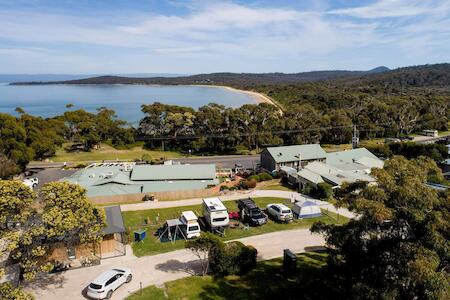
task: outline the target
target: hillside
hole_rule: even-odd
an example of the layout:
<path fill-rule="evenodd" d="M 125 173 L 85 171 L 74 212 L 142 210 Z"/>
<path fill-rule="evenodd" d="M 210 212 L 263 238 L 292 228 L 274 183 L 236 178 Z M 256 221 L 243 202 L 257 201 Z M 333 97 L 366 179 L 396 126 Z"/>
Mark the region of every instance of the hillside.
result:
<path fill-rule="evenodd" d="M 374 74 L 390 70 L 385 67 L 378 67 L 368 71 L 345 71 L 341 70 L 321 71 L 315 71 L 289 74 L 283 73 L 221 73 L 201 74 L 188 76 L 164 77 L 135 77 L 113 76 L 101 76 L 74 80 L 54 81 L 40 82 L 42 81 L 26 82 L 17 82 L 11 84 L 15 85 L 42 84 L 164 84 L 168 85 L 185 84 L 204 84 L 227 85 L 243 87 L 265 84 L 293 84 L 303 82 L 314 82 L 323 80 L 327 80 L 347 78 L 357 78 L 364 75 L 370 74 Z"/>

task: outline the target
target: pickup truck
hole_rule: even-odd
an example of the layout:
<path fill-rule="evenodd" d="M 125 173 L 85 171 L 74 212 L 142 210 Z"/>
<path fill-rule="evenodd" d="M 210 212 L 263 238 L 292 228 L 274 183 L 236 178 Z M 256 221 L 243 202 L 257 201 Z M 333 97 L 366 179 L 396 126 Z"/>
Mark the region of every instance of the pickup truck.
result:
<path fill-rule="evenodd" d="M 241 213 L 241 219 L 246 222 L 247 222 L 251 225 L 256 226 L 260 226 L 267 223 L 267 217 L 255 203 L 252 199 L 248 198 L 249 199 L 245 199 L 237 200 L 238 207 Z"/>

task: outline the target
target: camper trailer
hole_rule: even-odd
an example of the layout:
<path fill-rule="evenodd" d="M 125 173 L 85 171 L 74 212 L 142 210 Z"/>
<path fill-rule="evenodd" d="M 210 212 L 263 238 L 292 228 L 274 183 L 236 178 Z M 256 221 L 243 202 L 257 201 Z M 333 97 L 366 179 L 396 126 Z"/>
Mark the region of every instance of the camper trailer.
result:
<path fill-rule="evenodd" d="M 205 218 L 206 223 L 211 229 L 213 231 L 221 230 L 229 225 L 229 219 L 228 212 L 226 208 L 219 198 L 203 198 L 203 214 Z"/>
<path fill-rule="evenodd" d="M 188 239 L 192 238 L 199 237 L 201 232 L 197 217 L 194 212 L 190 211 L 183 211 L 180 217 L 180 221 L 186 226 L 183 226 L 183 230 L 185 234 Z"/>
<path fill-rule="evenodd" d="M 320 217 L 322 214 L 320 208 L 315 202 L 310 201 L 306 201 L 304 202 L 297 202 L 293 205 L 292 210 L 294 214 L 295 217 L 299 219 L 311 218 Z"/>

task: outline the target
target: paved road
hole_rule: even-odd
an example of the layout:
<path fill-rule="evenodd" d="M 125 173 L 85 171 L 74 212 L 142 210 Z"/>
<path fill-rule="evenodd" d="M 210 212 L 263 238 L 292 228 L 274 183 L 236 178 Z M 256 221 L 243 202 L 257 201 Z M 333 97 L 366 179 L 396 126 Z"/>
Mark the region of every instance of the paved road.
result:
<path fill-rule="evenodd" d="M 234 168 L 236 164 L 240 164 L 246 169 L 255 169 L 260 162 L 260 155 L 229 155 L 227 156 L 219 156 L 199 157 L 185 158 L 179 159 L 175 159 L 175 161 L 178 161 L 184 164 L 209 164 L 214 163 L 219 168 Z"/>
<path fill-rule="evenodd" d="M 184 249 L 167 253 L 137 258 L 131 255 L 123 257 L 103 260 L 101 265 L 92 267 L 69 271 L 61 274 L 47 276 L 38 282 L 42 284 L 30 284 L 26 287 L 32 291 L 36 298 L 45 300 L 84 299 L 83 291 L 90 281 L 105 270 L 115 266 L 123 266 L 131 268 L 134 278 L 132 282 L 123 286 L 114 293 L 112 299 L 123 299 L 132 293 L 139 290 L 141 281 L 143 286 L 158 285 L 174 280 L 190 276 L 199 270 L 199 263 L 194 255 L 189 251 Z M 245 238 L 238 240 L 245 244 L 254 246 L 258 251 L 258 259 L 263 260 L 282 256 L 283 250 L 288 248 L 298 253 L 305 251 L 305 248 L 324 245 L 324 240 L 322 236 L 310 233 L 308 229 L 296 229 L 276 232 Z"/>
<path fill-rule="evenodd" d="M 260 155 L 226 155 L 224 156 L 215 156 L 193 157 L 188 157 L 173 160 L 178 161 L 184 164 L 208 164 L 215 163 L 218 168 L 234 168 L 236 164 L 242 164 L 244 168 L 255 168 L 260 161 Z M 63 163 L 61 162 L 31 162 L 28 166 L 28 168 L 34 169 L 63 168 Z M 67 162 L 67 165 L 70 167 L 78 164 L 78 162 Z M 90 162 L 84 162 L 87 164 L 94 163 L 95 161 Z M 117 162 L 115 161 L 104 161 L 107 162 Z"/>
<path fill-rule="evenodd" d="M 37 177 L 39 180 L 39 184 L 36 189 L 40 189 L 43 185 L 49 182 L 53 182 L 69 176 L 76 172 L 76 170 L 70 170 L 58 169 L 54 168 L 56 169 L 46 169 L 39 171 L 31 176 L 32 177 Z"/>
<path fill-rule="evenodd" d="M 240 199 L 247 197 L 275 197 L 289 199 L 292 201 L 297 200 L 303 201 L 308 200 L 316 202 L 321 208 L 344 216 L 349 218 L 353 218 L 356 216 L 346 208 L 337 208 L 331 204 L 325 201 L 318 200 L 296 192 L 273 190 L 254 190 L 250 192 L 237 192 L 232 194 L 218 197 L 223 201 L 230 201 Z M 146 202 L 131 204 L 127 204 L 121 205 L 121 211 L 131 211 L 164 208 L 197 205 L 202 203 L 202 198 L 193 198 L 195 199 L 190 199 L 171 201 Z"/>

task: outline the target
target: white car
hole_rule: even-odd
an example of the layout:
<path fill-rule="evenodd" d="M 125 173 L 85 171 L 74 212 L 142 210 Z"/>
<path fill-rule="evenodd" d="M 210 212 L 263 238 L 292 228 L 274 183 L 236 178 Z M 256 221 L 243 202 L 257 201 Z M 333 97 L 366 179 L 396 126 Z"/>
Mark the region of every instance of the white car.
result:
<path fill-rule="evenodd" d="M 35 188 L 39 183 L 39 179 L 37 178 L 27 178 L 23 180 L 23 183 L 31 189 Z"/>
<path fill-rule="evenodd" d="M 291 209 L 285 205 L 283 204 L 278 203 L 274 203 L 272 204 L 268 204 L 267 207 L 267 213 L 271 216 L 276 220 L 282 222 L 289 222 L 293 220 L 293 214 Z"/>
<path fill-rule="evenodd" d="M 107 299 L 111 298 L 113 291 L 120 287 L 123 283 L 129 283 L 132 279 L 132 274 L 130 268 L 118 267 L 107 271 L 103 273 L 93 280 L 89 285 L 87 289 L 87 296 L 94 299 Z"/>

